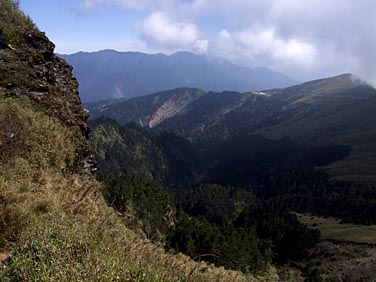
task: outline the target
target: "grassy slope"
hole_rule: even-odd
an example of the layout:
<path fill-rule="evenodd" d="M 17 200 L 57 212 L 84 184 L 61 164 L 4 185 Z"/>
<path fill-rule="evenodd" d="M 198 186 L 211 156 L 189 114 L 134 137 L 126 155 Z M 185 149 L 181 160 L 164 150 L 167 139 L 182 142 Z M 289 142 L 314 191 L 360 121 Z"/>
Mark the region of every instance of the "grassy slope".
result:
<path fill-rule="evenodd" d="M 320 229 L 323 241 L 314 249 L 310 257 L 310 265 L 317 266 L 320 270 L 322 277 L 327 281 L 376 281 L 376 267 L 375 263 L 376 257 L 376 225 L 370 226 L 347 224 L 340 224 L 339 221 L 333 218 L 326 218 L 314 216 L 298 214 L 298 218 L 302 223 L 306 224 L 310 227 Z M 279 277 L 283 277 L 285 273 L 281 273 Z M 298 281 L 296 280 L 287 280 L 290 281 Z M 285 272 L 292 270 L 288 269 Z"/>
<path fill-rule="evenodd" d="M 308 226 L 312 228 L 317 228 L 321 233 L 321 238 L 324 239 L 357 243 L 376 244 L 376 225 L 368 226 L 363 225 L 345 224 L 341 224 L 339 220 L 329 217 L 328 218 L 306 215 L 299 214 L 298 217 L 299 221 Z"/>
<path fill-rule="evenodd" d="M 28 87 L 32 84 L 21 70 L 30 71 L 25 60 L 36 57 L 43 62 L 37 50 L 32 49 L 25 53 L 32 57 L 19 57 L 26 34 L 22 34 L 24 30 L 33 32 L 34 37 L 38 37 L 38 32 L 30 21 L 8 0 L 0 0 L 1 15 L 0 22 L 0 54 L 5 63 L 0 66 L 17 69 L 17 95 L 12 95 L 5 87 L 13 84 L 0 85 L 0 276 L 0 281 L 247 281 L 276 281 L 276 275 L 273 270 L 259 279 L 254 277 L 194 262 L 189 258 L 180 254 L 165 253 L 163 248 L 156 246 L 126 228 L 113 210 L 107 207 L 100 192 L 100 185 L 95 181 L 73 172 L 73 167 L 83 139 L 76 127 L 70 126 L 64 115 L 70 113 L 75 104 L 71 104 L 57 95 L 51 96 L 45 94 L 46 99 L 52 98 L 58 103 L 64 102 L 68 112 L 61 111 L 55 116 L 50 114 L 50 108 L 36 104 L 35 100 L 28 98 Z M 4 73 L 1 83 L 13 77 L 8 73 Z M 16 61 L 6 59 L 15 56 Z M 52 56 L 47 51 L 46 56 Z M 11 63 L 21 64 L 16 66 Z"/>
<path fill-rule="evenodd" d="M 254 277 L 209 266 L 204 263 L 196 263 L 183 255 L 167 254 L 160 248 L 141 238 L 123 226 L 112 210 L 107 207 L 99 191 L 99 184 L 92 180 L 84 180 L 78 175 L 70 173 L 67 169 L 73 161 L 75 150 L 74 139 L 69 128 L 33 107 L 27 98 L 6 98 L 1 94 L 0 111 L 0 123 L 3 129 L 1 136 L 0 191 L 1 204 L 0 209 L 0 252 L 3 260 L 0 275 L 2 281 L 37 281 L 42 280 L 91 281 L 107 281 L 111 280 L 128 281 L 207 281 L 219 279 L 223 281 L 257 281 Z"/>
<path fill-rule="evenodd" d="M 285 89 L 286 94 L 290 91 L 297 97 L 301 96 L 302 98 L 295 100 L 291 107 L 303 108 L 299 115 L 269 128 L 266 133 L 268 137 L 276 138 L 287 135 L 297 139 L 315 143 L 337 143 L 352 146 L 352 150 L 349 156 L 327 167 L 330 172 L 335 176 L 344 179 L 350 179 L 364 181 L 376 181 L 376 176 L 374 173 L 376 166 L 375 149 L 376 151 L 376 115 L 373 113 L 376 106 L 376 91 L 368 86 L 355 84 L 351 86 L 351 77 L 347 76 L 341 76 L 333 79 L 324 80 L 319 83 L 319 88 L 312 92 L 314 88 L 311 84 L 298 86 L 289 90 L 289 88 Z"/>

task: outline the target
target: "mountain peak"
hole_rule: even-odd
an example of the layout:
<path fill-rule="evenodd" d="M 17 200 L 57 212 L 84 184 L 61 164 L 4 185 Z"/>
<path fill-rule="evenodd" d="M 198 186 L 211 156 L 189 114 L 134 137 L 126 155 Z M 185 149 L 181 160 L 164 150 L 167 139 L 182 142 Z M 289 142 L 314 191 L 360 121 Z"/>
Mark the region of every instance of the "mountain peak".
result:
<path fill-rule="evenodd" d="M 131 52 L 102 51 L 94 53 L 81 53 L 80 56 L 73 55 L 62 55 L 74 68 L 74 74 L 78 78 L 81 97 L 85 103 L 124 97 L 130 98 L 142 96 L 161 91 L 182 87 L 200 88 L 209 91 L 219 92 L 229 90 L 242 92 L 279 87 L 284 87 L 295 84 L 293 80 L 286 76 L 268 69 L 246 68 L 225 61 L 219 63 L 204 56 L 184 51 L 167 56 L 161 54 L 149 55 L 141 53 Z"/>
<path fill-rule="evenodd" d="M 198 55 L 194 53 L 187 51 L 179 51 L 170 55 L 172 57 L 203 57 L 200 55 Z"/>
<path fill-rule="evenodd" d="M 276 89 L 267 92 L 274 94 L 283 93 L 291 95 L 299 94 L 304 96 L 307 95 L 324 95 L 340 93 L 354 88 L 360 86 L 364 86 L 371 87 L 350 73 L 347 73 L 336 76 L 310 81 L 283 89 Z"/>

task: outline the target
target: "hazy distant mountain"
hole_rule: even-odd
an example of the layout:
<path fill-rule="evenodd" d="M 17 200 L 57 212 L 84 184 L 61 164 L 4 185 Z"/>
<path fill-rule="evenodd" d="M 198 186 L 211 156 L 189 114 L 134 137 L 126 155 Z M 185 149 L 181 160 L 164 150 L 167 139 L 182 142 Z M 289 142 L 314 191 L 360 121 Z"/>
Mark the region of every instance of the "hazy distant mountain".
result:
<path fill-rule="evenodd" d="M 159 91 L 180 87 L 191 87 L 200 88 L 210 91 L 222 91 L 226 90 L 247 91 L 284 87 L 294 84 L 293 80 L 285 75 L 262 67 L 246 68 L 221 60 L 186 52 L 180 52 L 169 56 L 162 54 L 156 54 L 152 55 L 135 52 L 119 52 L 112 50 L 106 50 L 87 54 L 82 52 L 70 55 L 59 55 L 74 67 L 74 75 L 78 78 L 80 95 L 83 102 L 89 102 L 124 97 L 128 98 L 141 96 Z"/>
<path fill-rule="evenodd" d="M 262 134 L 269 138 L 277 138 L 288 136 L 301 142 L 315 144 L 340 144 L 352 146 L 352 151 L 349 157 L 331 166 L 335 174 L 349 178 L 360 177 L 369 177 L 376 180 L 374 173 L 376 161 L 376 115 L 374 110 L 376 106 L 376 90 L 354 79 L 349 73 L 335 77 L 317 80 L 291 87 L 260 92 L 249 92 L 245 93 L 233 92 L 206 92 L 202 90 L 189 88 L 181 88 L 157 93 L 124 101 L 101 102 L 87 105 L 93 118 L 103 115 L 116 119 L 123 123 L 133 121 L 158 131 L 167 130 L 187 138 L 204 147 L 218 141 L 249 134 Z"/>

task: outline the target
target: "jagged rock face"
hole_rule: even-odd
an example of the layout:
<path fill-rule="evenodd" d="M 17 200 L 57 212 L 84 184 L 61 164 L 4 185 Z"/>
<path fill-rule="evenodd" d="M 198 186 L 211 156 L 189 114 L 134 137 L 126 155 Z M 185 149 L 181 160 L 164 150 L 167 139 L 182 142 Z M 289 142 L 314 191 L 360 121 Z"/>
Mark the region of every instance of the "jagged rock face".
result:
<path fill-rule="evenodd" d="M 78 140 L 77 157 L 76 164 L 74 169 L 78 171 L 88 170 L 92 169 L 93 162 L 90 158 L 90 152 L 86 141 L 89 131 L 86 121 L 89 113 L 82 108 L 80 99 L 78 95 L 78 85 L 77 81 L 72 74 L 72 67 L 63 60 L 54 55 L 54 44 L 41 32 L 34 25 L 29 18 L 28 18 L 18 10 L 15 4 L 8 0 L 0 0 L 0 91 L 6 96 L 20 97 L 27 96 L 37 108 L 58 119 L 71 128 L 75 136 Z"/>

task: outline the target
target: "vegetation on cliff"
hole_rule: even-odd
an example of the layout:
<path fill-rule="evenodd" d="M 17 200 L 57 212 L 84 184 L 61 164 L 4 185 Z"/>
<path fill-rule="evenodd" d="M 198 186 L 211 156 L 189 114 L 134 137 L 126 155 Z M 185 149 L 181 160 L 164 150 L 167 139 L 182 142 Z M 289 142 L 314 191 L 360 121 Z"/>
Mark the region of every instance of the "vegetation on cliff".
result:
<path fill-rule="evenodd" d="M 129 206 L 138 206 L 145 211 L 150 210 L 149 203 L 153 203 L 153 213 L 163 215 L 169 211 L 165 207 L 175 205 L 176 214 L 172 213 L 173 226 L 169 226 L 166 221 L 153 220 L 155 225 L 141 226 L 153 239 L 162 240 L 167 249 L 171 248 L 189 255 L 197 260 L 203 260 L 222 266 L 247 272 L 258 273 L 270 264 L 283 265 L 309 260 L 312 249 L 318 241 L 318 233 L 301 224 L 291 211 L 310 212 L 326 216 L 330 215 L 339 217 L 344 221 L 367 224 L 374 223 L 375 193 L 374 185 L 333 179 L 328 173 L 318 167 L 327 165 L 347 156 L 351 150 L 350 146 L 331 144 L 316 145 L 299 142 L 287 137 L 272 140 L 259 135 L 239 134 L 224 141 L 219 140 L 203 147 L 168 132 L 154 132 L 131 123 L 123 126 L 108 117 L 91 121 L 93 128 L 91 143 L 94 151 L 99 160 L 99 170 L 106 181 L 105 195 L 108 202 L 119 212 L 129 210 Z M 319 277 L 316 267 L 302 268 L 305 277 Z M 133 215 L 141 221 L 150 222 L 150 213 L 142 214 L 136 208 Z M 176 202 L 165 202 L 163 197 L 169 191 Z M 145 192 L 142 183 L 146 183 L 153 188 Z M 148 172 L 163 170 L 164 177 L 160 178 L 161 174 Z M 159 231 L 163 236 L 155 236 Z"/>
<path fill-rule="evenodd" d="M 17 10 L 17 5 L 9 0 L 0 0 L 0 206 L 0 281 L 208 281 L 212 280 L 231 281 L 260 281 L 264 279 L 216 268 L 203 263 L 197 263 L 180 254 L 168 253 L 148 240 L 128 229 L 112 208 L 108 207 L 103 198 L 100 185 L 88 174 L 93 167 L 86 141 L 88 130 L 86 123 L 87 114 L 82 108 L 77 92 L 77 83 L 71 73 L 71 67 L 53 54 L 53 44 L 41 33 L 27 17 Z"/>

